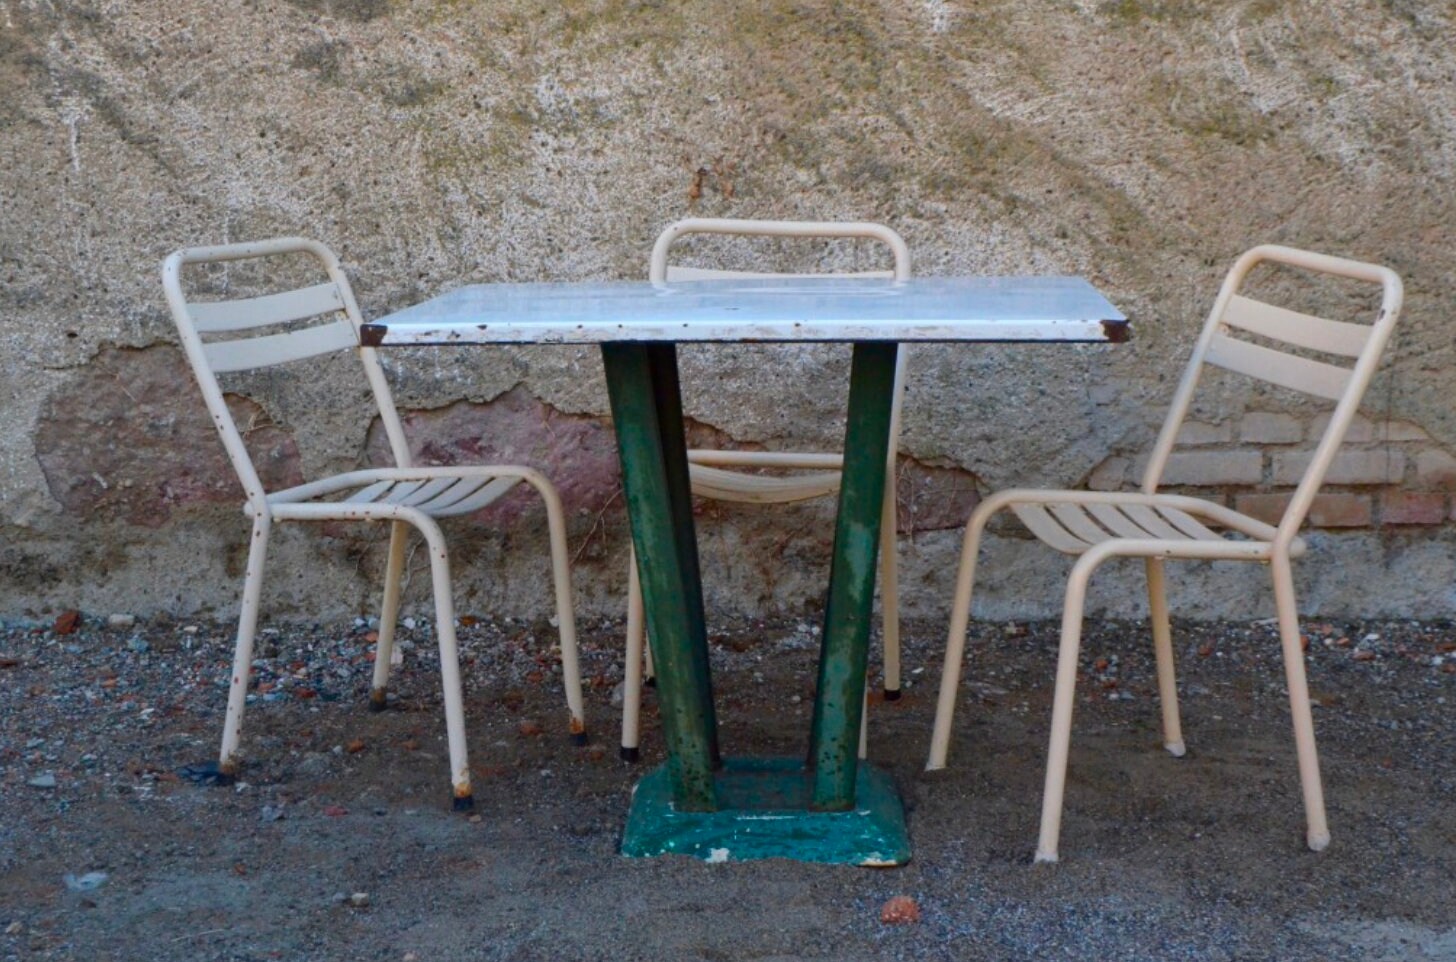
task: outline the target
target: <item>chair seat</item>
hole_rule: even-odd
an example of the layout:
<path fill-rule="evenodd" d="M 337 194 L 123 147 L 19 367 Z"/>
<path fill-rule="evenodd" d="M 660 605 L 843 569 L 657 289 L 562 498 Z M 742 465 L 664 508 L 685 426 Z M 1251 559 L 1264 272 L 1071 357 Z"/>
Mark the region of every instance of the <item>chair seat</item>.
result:
<path fill-rule="evenodd" d="M 269 494 L 266 500 L 278 518 L 303 517 L 318 518 L 327 514 L 342 517 L 391 517 L 406 508 L 436 518 L 466 515 L 483 509 L 503 496 L 524 480 L 530 469 L 507 466 L 381 469 L 348 472 Z"/>
<path fill-rule="evenodd" d="M 1272 526 L 1213 502 L 1182 496 L 1027 490 L 1006 492 L 1002 495 L 1011 511 L 1038 540 L 1063 553 L 1079 555 L 1100 544 L 1115 540 L 1155 541 L 1165 543 L 1173 554 L 1181 553 L 1179 546 L 1190 548 L 1195 544 L 1230 544 L 1271 543 L 1277 532 Z M 1291 546 L 1291 557 L 1304 553 L 1305 543 L 1298 537 Z M 1236 540 L 1228 536 L 1230 532 L 1243 536 Z M 1206 555 L 1206 550 L 1195 549 L 1194 553 Z M 1209 523 L 1223 530 L 1214 530 Z"/>
<path fill-rule="evenodd" d="M 747 473 L 699 464 L 689 464 L 690 481 L 693 494 L 717 500 L 747 503 L 786 503 L 817 498 L 836 492 L 840 486 L 840 472 L 836 471 L 791 475 L 774 475 Z"/>

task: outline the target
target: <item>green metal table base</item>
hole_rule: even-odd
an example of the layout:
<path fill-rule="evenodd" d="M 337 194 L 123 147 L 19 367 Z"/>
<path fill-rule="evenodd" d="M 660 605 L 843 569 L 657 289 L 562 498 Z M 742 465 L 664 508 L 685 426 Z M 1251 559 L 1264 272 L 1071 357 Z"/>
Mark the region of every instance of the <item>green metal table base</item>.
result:
<path fill-rule="evenodd" d="M 807 761 L 743 760 L 725 765 L 719 751 L 674 343 L 614 342 L 601 346 L 644 604 L 647 633 L 657 674 L 660 714 L 668 755 L 666 766 L 639 784 L 622 849 L 627 854 L 687 853 L 709 858 L 781 857 L 860 864 L 901 864 L 910 857 L 900 802 L 887 776 L 859 765 L 857 760 L 897 350 L 896 343 L 864 342 L 854 344 L 839 504 Z"/>
<path fill-rule="evenodd" d="M 812 778 L 802 763 L 791 759 L 739 759 L 729 757 L 715 777 L 719 808 L 710 812 L 682 811 L 674 805 L 667 765 L 646 775 L 635 789 L 622 845 L 624 855 L 641 857 L 678 853 L 714 862 L 783 857 L 801 861 L 881 867 L 906 864 L 911 854 L 901 802 L 888 775 L 866 764 L 858 765 L 854 808 L 826 813 L 809 809 Z"/>

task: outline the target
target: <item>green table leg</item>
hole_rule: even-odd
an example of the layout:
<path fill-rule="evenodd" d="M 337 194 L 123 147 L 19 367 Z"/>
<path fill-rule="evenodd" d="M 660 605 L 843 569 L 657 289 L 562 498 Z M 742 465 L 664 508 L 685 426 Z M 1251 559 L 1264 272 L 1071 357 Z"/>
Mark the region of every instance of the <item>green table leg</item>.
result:
<path fill-rule="evenodd" d="M 604 343 L 601 347 L 623 474 L 623 483 L 639 569 L 648 636 L 658 679 L 658 699 L 668 754 L 667 775 L 674 807 L 683 811 L 714 811 L 718 806 L 713 774 L 721 766 L 708 660 L 705 623 L 674 344 Z"/>
<path fill-rule="evenodd" d="M 880 523 L 883 503 L 897 343 L 863 342 L 854 345 L 838 513 L 812 728 L 809 760 L 814 772 L 812 806 L 825 811 L 848 810 L 855 805 L 858 737 L 861 724 Z"/>
<path fill-rule="evenodd" d="M 674 347 L 670 344 L 603 344 L 602 348 L 651 643 L 658 674 L 658 695 L 668 752 L 667 765 L 644 776 L 635 789 L 621 846 L 627 856 L 653 856 L 676 853 L 714 861 L 778 857 L 807 861 L 882 866 L 905 864 L 911 855 L 901 802 L 888 774 L 856 763 L 857 736 L 860 720 L 896 349 L 894 344 L 855 345 L 844 473 L 809 765 L 801 758 L 719 758 Z"/>

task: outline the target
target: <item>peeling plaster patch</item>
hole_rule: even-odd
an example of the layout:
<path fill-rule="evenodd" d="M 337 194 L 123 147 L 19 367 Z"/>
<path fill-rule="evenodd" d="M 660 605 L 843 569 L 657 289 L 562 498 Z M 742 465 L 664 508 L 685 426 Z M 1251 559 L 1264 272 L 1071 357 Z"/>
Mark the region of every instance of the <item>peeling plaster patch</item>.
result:
<path fill-rule="evenodd" d="M 191 503 L 242 502 L 244 496 L 180 352 L 168 346 L 139 350 L 103 349 L 89 366 L 65 381 L 43 404 L 35 433 L 35 452 L 51 494 L 69 514 L 106 520 L 117 519 L 152 528 L 166 523 L 175 507 Z M 267 422 L 262 409 L 248 399 L 232 396 L 228 399 L 264 484 L 271 489 L 301 483 L 298 452 L 290 435 Z"/>
<path fill-rule="evenodd" d="M 962 469 L 934 467 L 903 457 L 897 470 L 897 531 L 903 534 L 958 528 L 963 526 L 980 500 L 976 475 Z"/>
<path fill-rule="evenodd" d="M 557 487 L 568 514 L 602 512 L 620 497 L 619 467 L 614 439 L 608 424 L 595 416 L 565 414 L 518 387 L 487 403 L 458 402 L 438 409 L 402 412 L 405 432 L 418 465 L 513 464 L 539 469 Z M 903 457 L 897 469 L 898 532 L 909 533 L 951 529 L 963 526 L 979 500 L 977 477 L 964 469 L 931 466 Z M 689 420 L 686 425 L 689 448 L 761 450 L 761 445 L 736 443 L 729 435 L 706 424 Z M 511 521 L 529 508 L 534 495 L 517 493 L 486 510 L 485 515 L 500 523 Z M 371 426 L 367 443 L 369 463 L 376 465 L 390 464 L 387 439 L 378 421 Z M 754 512 L 769 530 L 779 530 L 783 518 L 770 512 Z"/>

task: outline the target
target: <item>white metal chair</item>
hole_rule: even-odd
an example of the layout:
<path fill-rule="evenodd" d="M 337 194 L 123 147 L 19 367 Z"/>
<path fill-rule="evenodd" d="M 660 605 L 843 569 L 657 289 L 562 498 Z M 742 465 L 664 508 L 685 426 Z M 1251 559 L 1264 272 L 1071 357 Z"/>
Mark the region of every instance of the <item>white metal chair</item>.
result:
<path fill-rule="evenodd" d="M 253 525 L 219 766 L 225 777 L 235 772 L 269 533 L 275 521 L 390 521 L 391 534 L 370 701 L 373 710 L 384 709 L 409 528 L 417 527 L 429 547 L 455 809 L 466 810 L 472 803 L 448 554 L 438 519 L 476 513 L 524 481 L 536 489 L 546 505 L 564 679 L 574 739 L 584 742 L 585 732 L 563 513 L 558 493 L 545 477 L 530 468 L 515 466 L 412 467 L 409 447 L 376 351 L 359 345 L 358 329 L 363 320 L 347 279 L 335 255 L 320 242 L 299 238 L 282 238 L 252 243 L 180 249 L 163 262 L 163 286 L 183 346 L 229 458 L 246 492 L 245 510 Z M 351 471 L 271 493 L 265 490 L 225 401 L 217 375 L 312 358 L 341 350 L 357 351 L 397 467 Z M 187 265 L 275 258 L 285 255 L 311 255 L 328 279 L 310 286 L 254 297 L 213 301 L 192 301 L 184 291 L 182 273 Z"/>
<path fill-rule="evenodd" d="M 1078 556 L 1066 589 L 1037 861 L 1056 862 L 1086 585 L 1095 568 L 1109 557 L 1145 558 L 1165 748 L 1176 757 L 1184 755 L 1163 572 L 1164 558 L 1250 561 L 1270 565 L 1311 850 L 1321 851 L 1329 842 L 1290 562 L 1307 548 L 1297 534 L 1374 373 L 1402 306 L 1402 280 L 1389 268 L 1280 246 L 1258 246 L 1240 257 L 1227 275 L 1196 345 L 1149 459 L 1140 493 L 1008 489 L 989 498 L 972 513 L 964 538 L 928 770 L 944 768 L 961 670 L 978 548 L 988 519 L 1008 507 L 1037 539 L 1062 552 Z M 1336 403 L 1326 429 L 1276 527 L 1207 500 L 1158 493 L 1160 479 L 1206 363 Z M 1381 285 L 1381 306 L 1373 324 L 1357 324 L 1304 314 L 1239 294 L 1248 271 L 1264 262 Z M 1354 363 L 1350 367 L 1289 352 L 1295 348 Z"/>
<path fill-rule="evenodd" d="M 691 493 L 705 499 L 751 504 L 790 503 L 838 494 L 842 455 L 835 453 L 767 452 L 690 449 L 688 453 Z M 823 275 L 713 269 L 667 265 L 668 250 L 679 238 L 693 234 L 804 238 L 864 238 L 882 243 L 892 252 L 893 269 L 836 275 L 906 279 L 910 276 L 909 248 L 895 231 L 881 224 L 852 222 L 809 222 L 692 218 L 672 223 L 659 234 L 651 254 L 648 279 L 659 282 L 744 278 L 803 277 Z M 880 535 L 880 577 L 883 619 L 885 699 L 898 699 L 900 688 L 895 472 L 907 350 L 901 346 L 896 367 L 886 483 Z M 631 557 L 621 757 L 629 761 L 637 760 L 640 729 L 640 700 L 644 669 L 644 618 L 636 561 Z M 813 472 L 794 476 L 757 473 L 763 469 Z M 646 667 L 650 672 L 650 653 L 646 654 Z M 861 731 L 861 755 L 865 746 Z"/>

